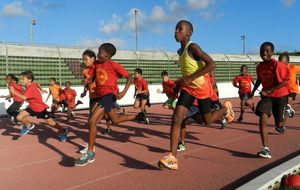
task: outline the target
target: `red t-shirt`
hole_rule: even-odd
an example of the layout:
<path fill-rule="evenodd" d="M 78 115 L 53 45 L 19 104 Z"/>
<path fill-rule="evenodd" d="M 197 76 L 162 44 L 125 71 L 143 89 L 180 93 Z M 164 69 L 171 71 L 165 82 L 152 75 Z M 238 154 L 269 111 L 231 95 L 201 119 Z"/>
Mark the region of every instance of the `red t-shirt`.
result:
<path fill-rule="evenodd" d="M 13 87 L 17 93 L 22 94 L 23 90 L 21 85 L 17 83 L 12 82 L 7 86 L 9 87 Z M 13 101 L 16 102 L 21 102 L 22 104 L 23 100 L 17 96 L 12 94 Z"/>
<path fill-rule="evenodd" d="M 162 82 L 163 92 L 164 93 L 166 94 L 168 98 L 172 98 L 175 99 L 179 96 L 178 95 L 174 93 L 174 89 L 176 85 L 174 81 L 173 80 L 170 80 Z"/>
<path fill-rule="evenodd" d="M 253 77 L 250 75 L 245 75 L 241 74 L 237 76 L 233 79 L 232 83 L 236 85 L 237 85 L 237 83 L 240 88 L 239 87 L 239 92 L 237 92 L 241 95 L 242 95 L 246 94 L 251 93 L 252 87 L 251 89 L 251 84 L 253 80 Z"/>
<path fill-rule="evenodd" d="M 143 78 L 141 77 L 140 79 L 134 78 L 134 82 L 136 91 L 145 91 L 146 89 L 147 93 L 145 94 L 148 94 L 148 85 L 147 81 Z"/>
<path fill-rule="evenodd" d="M 29 105 L 28 107 L 34 111 L 37 112 L 41 112 L 48 108 L 48 107 L 43 101 L 41 93 L 36 83 L 32 83 L 27 85 L 25 91 L 24 90 L 23 94 L 26 98 L 27 101 Z"/>
<path fill-rule="evenodd" d="M 96 87 L 96 86 L 95 82 L 90 83 L 92 84 L 88 84 L 88 88 L 87 86 L 89 93 L 89 97 L 92 98 L 97 98 Z M 90 67 L 89 69 L 88 67 L 84 69 L 82 73 L 84 79 L 83 83 L 85 84 L 83 85 L 86 85 L 86 81 L 90 79 L 92 77 L 89 75 L 89 71 Z"/>
<path fill-rule="evenodd" d="M 68 107 L 73 108 L 75 105 L 75 99 L 76 95 L 77 95 L 75 90 L 70 88 L 68 89 L 65 88 L 62 92 L 62 94 L 64 94 L 66 102 L 67 102 L 68 106 Z"/>
<path fill-rule="evenodd" d="M 276 60 L 272 59 L 269 61 L 265 62 L 261 62 L 261 63 L 257 65 L 256 70 L 258 80 L 260 80 L 262 85 L 262 90 L 268 90 L 273 87 L 276 86 L 285 81 L 289 81 L 290 78 L 288 69 L 286 65 Z M 289 94 L 289 90 L 288 83 L 284 86 L 279 89 L 276 90 L 272 93 L 267 96 L 269 97 L 275 97 L 273 98 L 281 97 L 285 96 Z"/>
<path fill-rule="evenodd" d="M 101 97 L 107 94 L 112 93 L 117 96 L 119 90 L 117 84 L 117 82 L 118 78 L 123 77 L 128 77 L 129 73 L 124 69 L 122 65 L 118 63 L 111 60 L 109 60 L 103 63 L 95 62 L 91 68 L 88 74 L 92 77 L 95 78 L 96 90 L 98 96 Z"/>

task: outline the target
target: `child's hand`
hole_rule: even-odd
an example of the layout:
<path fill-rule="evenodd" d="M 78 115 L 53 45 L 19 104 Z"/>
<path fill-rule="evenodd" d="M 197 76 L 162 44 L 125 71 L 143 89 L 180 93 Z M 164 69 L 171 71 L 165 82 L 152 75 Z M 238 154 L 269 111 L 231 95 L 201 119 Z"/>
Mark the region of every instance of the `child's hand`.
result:
<path fill-rule="evenodd" d="M 1 95 L 0 98 L 5 98 L 5 96 Z"/>
<path fill-rule="evenodd" d="M 157 91 L 157 93 L 163 93 L 163 90 L 162 92 L 160 88 L 158 88 Z"/>
<path fill-rule="evenodd" d="M 120 91 L 117 95 L 117 98 L 118 100 L 123 98 L 124 97 L 126 93 L 123 91 L 121 93 Z"/>
<path fill-rule="evenodd" d="M 264 90 L 263 90 L 259 93 L 263 96 L 266 96 L 270 93 L 268 91 Z"/>
<path fill-rule="evenodd" d="M 42 90 L 42 91 L 43 94 L 47 94 L 49 92 L 46 90 Z"/>
<path fill-rule="evenodd" d="M 180 85 L 183 86 L 190 84 L 192 81 L 190 78 L 191 77 L 185 76 L 184 76 L 180 78 L 179 81 Z"/>

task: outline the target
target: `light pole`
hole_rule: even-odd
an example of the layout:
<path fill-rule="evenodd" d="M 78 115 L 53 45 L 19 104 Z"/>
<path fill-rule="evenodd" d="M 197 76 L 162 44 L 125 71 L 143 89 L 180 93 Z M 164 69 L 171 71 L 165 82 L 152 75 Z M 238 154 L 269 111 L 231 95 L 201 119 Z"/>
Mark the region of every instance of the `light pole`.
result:
<path fill-rule="evenodd" d="M 137 15 L 138 11 L 136 10 L 135 10 L 135 30 L 136 44 L 136 52 L 138 49 L 138 35 L 137 22 Z"/>
<path fill-rule="evenodd" d="M 36 20 L 34 19 L 33 18 L 30 22 L 30 42 L 32 45 L 33 41 L 33 26 L 36 25 Z"/>
<path fill-rule="evenodd" d="M 242 34 L 241 39 L 243 42 L 243 54 L 245 54 L 245 43 L 246 37 L 247 36 L 243 35 Z"/>

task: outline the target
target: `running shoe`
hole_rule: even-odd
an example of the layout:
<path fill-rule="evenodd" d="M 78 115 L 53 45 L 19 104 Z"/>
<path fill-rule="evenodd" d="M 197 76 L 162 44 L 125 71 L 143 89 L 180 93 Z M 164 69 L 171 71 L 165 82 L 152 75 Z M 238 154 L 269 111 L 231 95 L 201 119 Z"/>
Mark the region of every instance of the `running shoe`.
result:
<path fill-rule="evenodd" d="M 88 152 L 86 153 L 79 158 L 77 159 L 75 159 L 74 164 L 77 166 L 84 166 L 89 163 L 91 163 L 95 161 L 95 153 Z"/>
<path fill-rule="evenodd" d="M 185 143 L 180 141 L 178 144 L 177 151 L 185 151 Z"/>
<path fill-rule="evenodd" d="M 287 104 L 286 108 L 287 106 L 286 112 L 287 110 L 288 116 L 289 118 L 293 118 L 295 114 L 295 112 L 289 104 Z"/>
<path fill-rule="evenodd" d="M 227 121 L 227 123 L 231 123 L 233 121 L 234 117 L 234 113 L 233 111 L 231 102 L 227 101 L 226 102 L 225 100 L 224 105 L 227 109 L 227 113 L 226 113 L 225 117 Z"/>
<path fill-rule="evenodd" d="M 224 129 L 227 127 L 227 121 L 224 117 L 222 120 L 221 118 L 221 128 Z"/>
<path fill-rule="evenodd" d="M 88 150 L 88 145 L 87 142 L 83 149 L 80 150 L 79 153 L 84 154 L 86 154 Z M 95 152 L 95 146 L 93 149 L 93 152 Z"/>
<path fill-rule="evenodd" d="M 173 153 L 169 153 L 168 155 L 163 158 L 158 162 L 158 166 L 161 168 L 165 168 L 173 170 L 178 170 L 178 159 L 175 158 L 172 154 Z"/>
<path fill-rule="evenodd" d="M 270 151 L 268 147 L 263 147 L 261 151 L 257 153 L 257 155 L 264 158 L 268 158 L 268 159 L 272 158 Z"/>
<path fill-rule="evenodd" d="M 285 133 L 285 127 L 277 127 L 276 125 L 275 129 L 278 133 L 283 134 Z"/>
<path fill-rule="evenodd" d="M 104 134 L 102 135 L 108 134 L 109 136 L 112 132 L 112 130 L 111 129 L 106 129 L 100 133 Z"/>
<path fill-rule="evenodd" d="M 36 126 L 33 124 L 29 127 L 25 126 L 27 125 L 22 125 L 20 133 L 20 135 L 25 135 L 26 134 Z"/>
<path fill-rule="evenodd" d="M 62 133 L 59 133 L 58 136 L 59 141 L 62 142 L 66 141 L 68 137 L 67 136 L 67 135 L 69 131 L 67 128 L 64 128 Z"/>

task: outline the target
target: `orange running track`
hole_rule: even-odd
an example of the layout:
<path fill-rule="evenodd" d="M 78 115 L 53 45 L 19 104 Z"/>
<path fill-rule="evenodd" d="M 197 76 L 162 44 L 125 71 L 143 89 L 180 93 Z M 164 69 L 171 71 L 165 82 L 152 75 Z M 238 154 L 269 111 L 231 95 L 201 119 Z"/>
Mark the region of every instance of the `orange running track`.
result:
<path fill-rule="evenodd" d="M 169 147 L 169 134 L 171 119 L 171 110 L 162 110 L 161 105 L 153 105 L 147 110 L 152 124 L 146 125 L 133 122 L 126 122 L 113 127 L 113 132 L 111 136 L 98 133 L 96 144 L 96 161 L 83 167 L 73 167 L 74 158 L 81 157 L 77 150 L 87 140 L 88 132 L 86 124 L 88 116 L 88 110 L 76 112 L 75 120 L 65 122 L 65 113 L 57 113 L 57 119 L 62 125 L 70 127 L 69 140 L 63 143 L 58 141 L 56 132 L 42 124 L 37 124 L 34 130 L 25 136 L 20 137 L 18 126 L 11 124 L 7 118 L 1 118 L 0 127 L 1 134 L 0 139 L 1 146 L 0 151 L 0 190 L 14 189 L 31 190 L 82 189 L 87 190 L 91 189 L 124 190 L 165 190 L 234 189 L 264 172 L 300 154 L 300 107 L 296 109 L 296 114 L 294 118 L 288 120 L 285 134 L 281 135 L 276 132 L 273 125 L 273 118 L 270 119 L 269 134 L 269 145 L 273 159 L 258 158 L 256 154 L 261 148 L 258 126 L 258 118 L 247 108 L 243 123 L 234 122 L 225 129 L 219 129 L 218 125 L 211 127 L 205 127 L 192 123 L 187 126 L 186 151 L 179 153 L 179 171 L 162 170 L 157 167 L 157 161 L 164 156 Z M 239 99 L 233 99 L 234 108 L 237 118 L 239 114 Z M 136 112 L 130 107 L 125 108 L 130 115 Z M 105 125 L 99 124 L 99 132 Z"/>

